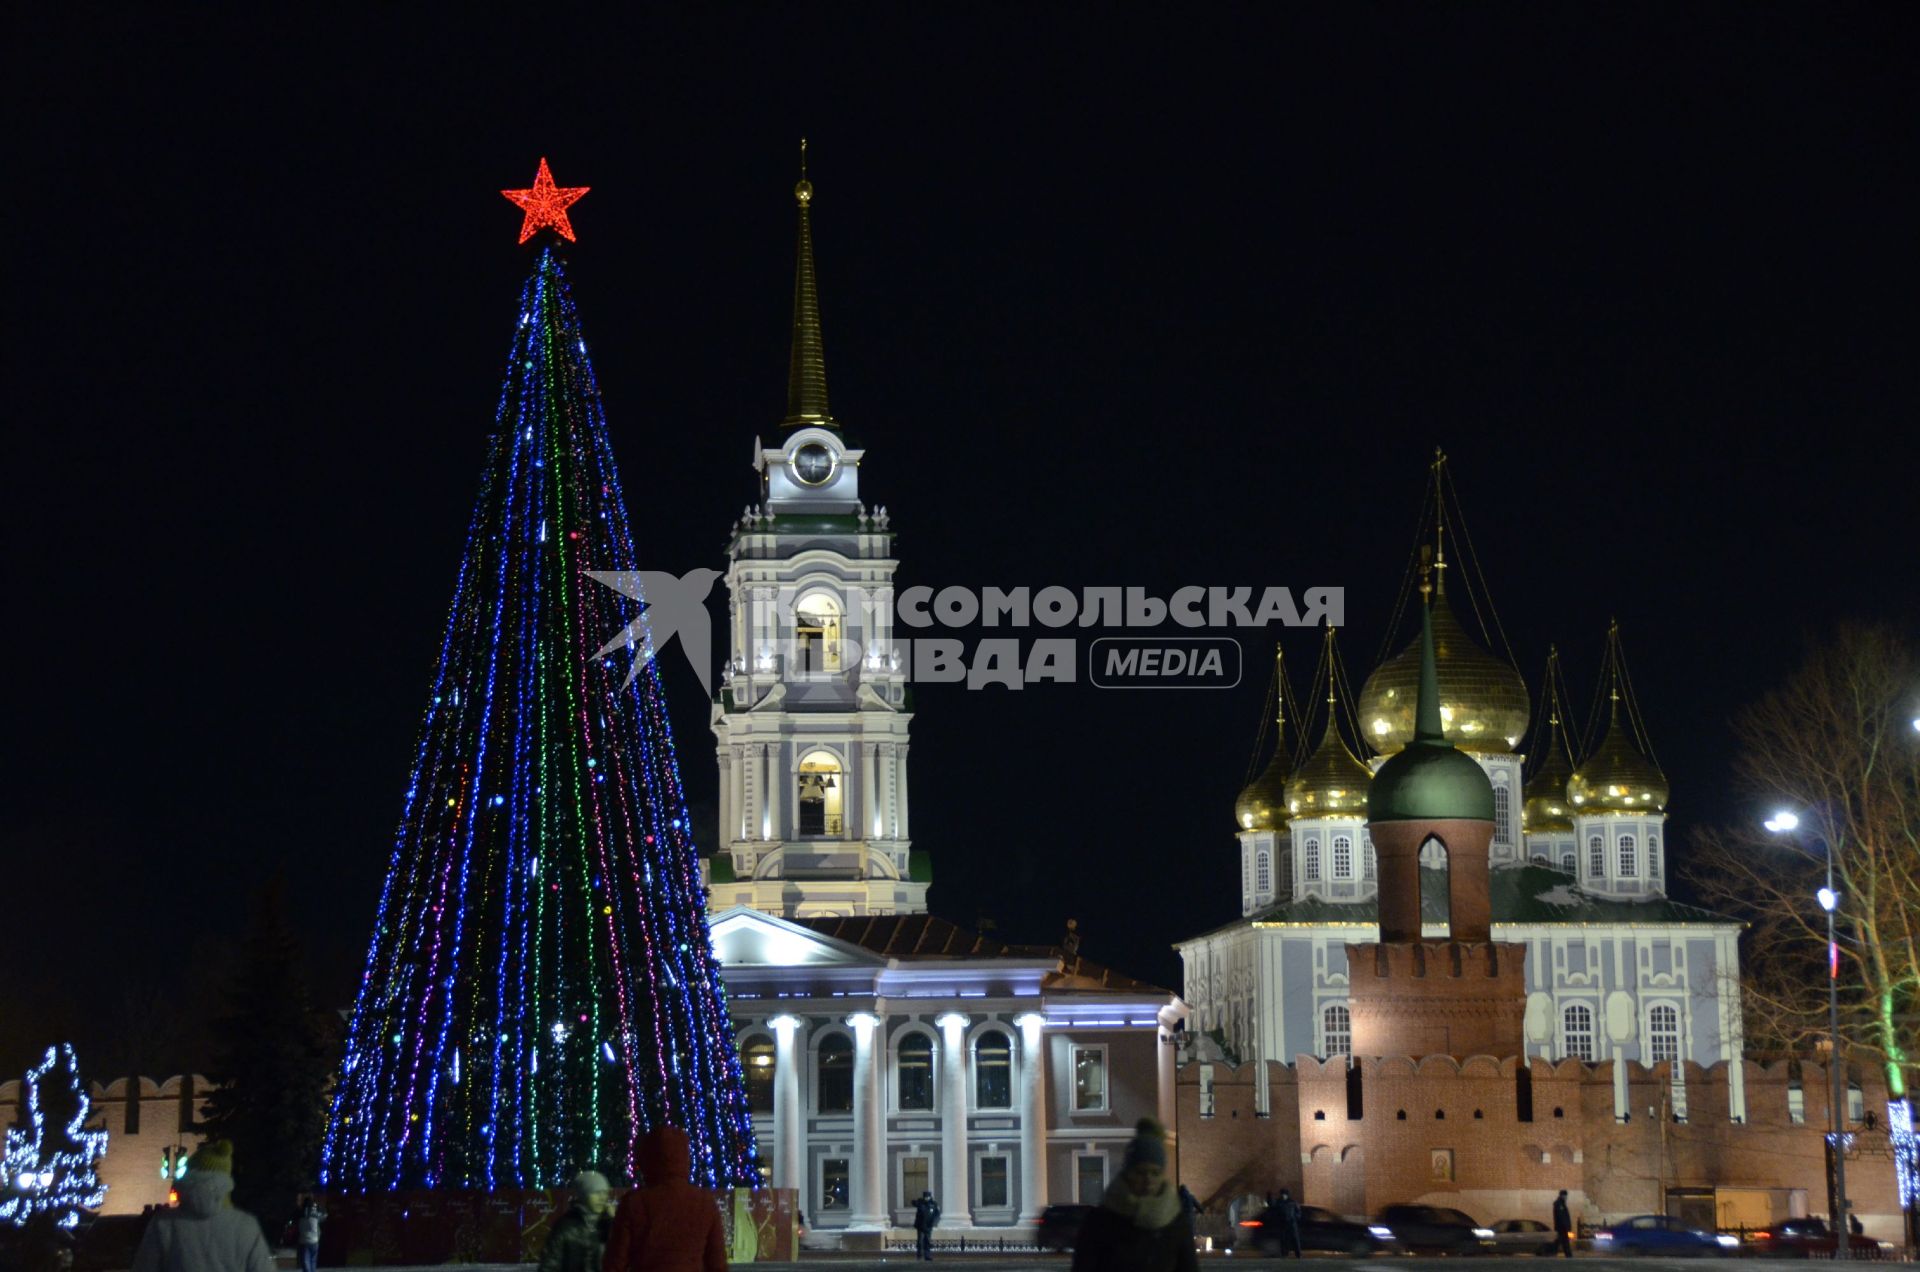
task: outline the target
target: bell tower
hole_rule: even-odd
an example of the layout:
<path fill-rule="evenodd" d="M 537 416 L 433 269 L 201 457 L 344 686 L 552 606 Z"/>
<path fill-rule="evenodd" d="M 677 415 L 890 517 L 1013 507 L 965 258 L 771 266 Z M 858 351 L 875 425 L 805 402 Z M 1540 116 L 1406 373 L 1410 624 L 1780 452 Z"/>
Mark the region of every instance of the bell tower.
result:
<path fill-rule="evenodd" d="M 801 178 L 795 188 L 798 235 L 787 409 L 777 441 L 754 446 L 760 498 L 735 522 L 728 547 L 729 645 L 711 721 L 721 779 L 719 849 L 707 863 L 711 910 L 743 905 L 788 918 L 925 912 L 930 870 L 911 849 L 907 790 L 908 712 L 905 675 L 893 643 L 895 542 L 888 512 L 861 502 L 858 471 L 866 452 L 848 444 L 829 408 L 810 218 L 814 189 L 807 177 L 803 140 Z"/>
<path fill-rule="evenodd" d="M 1489 848 L 1494 835 L 1496 814 L 1492 783 L 1482 767 L 1445 738 L 1439 704 L 1430 573 L 1423 569 L 1419 680 L 1414 736 L 1380 767 L 1367 791 L 1367 823 L 1378 861 L 1379 941 L 1347 946 L 1354 1055 L 1523 1055 L 1524 946 L 1491 940 Z M 1436 845 L 1446 861 L 1449 933 L 1444 941 L 1425 938 L 1421 901 L 1421 855 Z"/>

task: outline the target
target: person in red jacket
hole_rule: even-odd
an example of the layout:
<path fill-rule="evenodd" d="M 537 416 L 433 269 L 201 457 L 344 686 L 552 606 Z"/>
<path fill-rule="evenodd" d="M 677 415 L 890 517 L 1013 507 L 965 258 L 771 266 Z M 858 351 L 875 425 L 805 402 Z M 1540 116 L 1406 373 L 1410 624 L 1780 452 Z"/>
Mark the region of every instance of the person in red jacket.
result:
<path fill-rule="evenodd" d="M 611 1229 L 604 1272 L 726 1272 L 728 1265 L 721 1216 L 710 1192 L 689 1183 L 690 1155 L 688 1136 L 676 1127 L 660 1127 L 649 1133 L 639 1146 L 639 1164 L 644 1183 L 628 1192 L 619 1205 Z"/>

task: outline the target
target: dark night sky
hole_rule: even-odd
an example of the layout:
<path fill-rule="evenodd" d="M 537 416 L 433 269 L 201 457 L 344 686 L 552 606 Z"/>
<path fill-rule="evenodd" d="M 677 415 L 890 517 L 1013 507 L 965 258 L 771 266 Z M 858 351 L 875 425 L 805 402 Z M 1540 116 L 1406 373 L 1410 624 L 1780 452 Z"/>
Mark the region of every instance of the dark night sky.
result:
<path fill-rule="evenodd" d="M 974 8 L 966 24 L 908 10 L 755 7 L 613 28 L 530 8 L 499 30 L 323 10 L 251 23 L 161 17 L 12 20 L 6 44 L 6 798 L 0 802 L 0 1061 L 63 1034 L 112 1054 L 122 984 L 152 985 L 189 1016 L 262 879 L 286 871 L 325 999 L 346 1004 L 372 916 L 528 258 L 500 188 L 527 184 L 542 153 L 562 184 L 588 184 L 570 264 L 644 550 L 659 569 L 720 566 L 728 524 L 755 492 L 749 452 L 783 408 L 797 137 L 811 136 L 827 357 L 836 415 L 869 450 L 862 489 L 896 515 L 903 583 L 1347 586 L 1355 674 L 1370 668 L 1410 545 L 1430 448 L 1447 446 L 1483 567 L 1529 683 L 1557 639 L 1584 710 L 1609 614 L 1620 616 L 1650 729 L 1673 782 L 1676 830 L 1744 813 L 1729 789 L 1728 715 L 1791 667 L 1804 634 L 1843 615 L 1920 622 L 1913 567 L 1918 16 L 1912 5 L 1343 6 L 1340 20 L 1251 11 Z M 1235 693 L 919 690 L 913 755 L 915 838 L 936 855 L 935 910 L 1038 940 L 1079 916 L 1091 955 L 1175 984 L 1170 944 L 1237 912 L 1231 809 L 1259 713 L 1260 674 Z M 697 688 L 673 663 L 668 679 L 690 791 L 711 810 L 716 777 Z"/>

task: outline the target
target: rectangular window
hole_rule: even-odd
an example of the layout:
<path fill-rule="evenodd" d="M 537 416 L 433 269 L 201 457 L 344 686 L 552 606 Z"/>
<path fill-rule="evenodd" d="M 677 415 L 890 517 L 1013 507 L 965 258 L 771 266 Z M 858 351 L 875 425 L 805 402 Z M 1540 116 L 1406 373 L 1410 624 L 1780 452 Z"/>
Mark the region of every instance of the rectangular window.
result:
<path fill-rule="evenodd" d="M 821 1211 L 846 1211 L 848 1207 L 850 1180 L 849 1159 L 830 1157 L 823 1160 L 821 1172 L 821 1189 L 819 1207 Z"/>
<path fill-rule="evenodd" d="M 1076 1156 L 1076 1198 L 1081 1205 L 1099 1205 L 1103 1198 L 1106 1186 L 1105 1170 L 1106 1160 L 1104 1154 L 1081 1154 Z"/>
<path fill-rule="evenodd" d="M 987 1155 L 978 1159 L 979 1186 L 978 1191 L 980 1207 L 989 1209 L 1004 1208 L 1010 1205 L 1009 1171 L 1009 1159 L 1003 1155 Z"/>
<path fill-rule="evenodd" d="M 1321 868 L 1319 843 L 1317 839 L 1309 838 L 1306 843 L 1304 878 L 1308 881 L 1318 881 L 1321 876 Z"/>
<path fill-rule="evenodd" d="M 925 1155 L 908 1155 L 901 1158 L 901 1194 L 899 1205 L 902 1209 L 908 1208 L 925 1192 L 931 1190 L 930 1157 Z"/>
<path fill-rule="evenodd" d="M 1797 1125 L 1805 1123 L 1805 1101 L 1803 1088 L 1799 1080 L 1792 1080 L 1787 1089 L 1787 1106 L 1790 1123 Z"/>
<path fill-rule="evenodd" d="M 1493 790 L 1495 813 L 1493 843 L 1502 846 L 1509 846 L 1511 842 L 1509 827 L 1511 796 L 1509 789 L 1502 785 L 1494 785 Z"/>
<path fill-rule="evenodd" d="M 1199 1117 L 1210 1118 L 1214 1116 L 1215 1109 L 1214 1094 L 1214 1065 L 1202 1063 L 1199 1067 L 1198 1082 L 1198 1099 Z"/>
<path fill-rule="evenodd" d="M 1658 835 L 1650 835 L 1648 841 L 1648 869 L 1649 875 L 1657 884 L 1660 880 L 1662 869 L 1660 843 Z"/>
<path fill-rule="evenodd" d="M 1353 878 L 1352 855 L 1352 839 L 1347 836 L 1337 836 L 1332 840 L 1333 858 L 1333 878 L 1343 880 Z"/>
<path fill-rule="evenodd" d="M 1073 1047 L 1073 1071 L 1074 1075 L 1073 1108 L 1075 1112 L 1102 1111 L 1107 1108 L 1106 1048 L 1102 1046 Z"/>

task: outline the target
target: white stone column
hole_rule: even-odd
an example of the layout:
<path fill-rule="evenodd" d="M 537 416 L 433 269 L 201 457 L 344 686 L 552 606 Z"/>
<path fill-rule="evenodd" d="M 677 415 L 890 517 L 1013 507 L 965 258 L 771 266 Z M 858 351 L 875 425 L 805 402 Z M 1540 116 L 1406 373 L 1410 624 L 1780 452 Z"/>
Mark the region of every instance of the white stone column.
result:
<path fill-rule="evenodd" d="M 718 748 L 719 786 L 718 849 L 723 849 L 737 836 L 735 832 L 739 815 L 733 780 L 734 766 L 732 748 L 723 744 Z"/>
<path fill-rule="evenodd" d="M 775 1017 L 768 1022 L 775 1033 L 776 1061 L 774 1112 L 775 1145 L 773 1187 L 800 1190 L 802 1210 L 805 1206 L 804 1086 L 801 1080 L 803 1050 L 797 1045 L 797 1035 L 804 1025 L 798 1017 L 788 1014 Z"/>
<path fill-rule="evenodd" d="M 1021 1115 L 1021 1221 L 1038 1220 L 1047 1203 L 1046 1125 L 1047 1109 L 1045 1073 L 1046 1063 L 1046 1040 L 1044 1036 L 1044 1017 L 1036 1013 L 1027 1013 L 1014 1021 L 1021 1031 L 1020 1107 Z"/>
<path fill-rule="evenodd" d="M 765 745 L 760 743 L 748 743 L 747 750 L 750 766 L 750 813 L 748 827 L 748 838 L 758 841 L 768 839 L 769 830 L 765 822 L 766 793 L 768 786 L 768 764 Z"/>
<path fill-rule="evenodd" d="M 787 837 L 784 827 L 784 796 L 790 778 L 784 759 L 784 744 L 777 740 L 767 745 L 767 801 L 768 819 L 766 837 L 774 841 L 784 841 Z"/>
<path fill-rule="evenodd" d="M 934 1021 L 942 1034 L 943 1048 L 939 1079 L 942 1126 L 942 1162 L 938 1196 L 945 1221 L 959 1227 L 970 1227 L 970 1169 L 967 1128 L 968 1080 L 965 1033 L 970 1021 L 967 1015 L 957 1012 L 947 1012 Z"/>
<path fill-rule="evenodd" d="M 728 842 L 752 837 L 745 832 L 746 807 L 745 800 L 745 775 L 746 759 L 743 748 L 732 745 L 729 781 L 728 786 L 731 800 L 729 820 L 725 824 L 725 835 Z"/>
<path fill-rule="evenodd" d="M 863 837 L 884 838 L 876 758 L 876 743 L 870 740 L 864 740 L 859 743 L 863 754 L 861 802 L 859 819 Z"/>
<path fill-rule="evenodd" d="M 897 800 L 897 824 L 895 837 L 904 840 L 910 838 L 907 761 L 909 748 L 905 744 L 896 745 L 897 767 L 896 794 Z"/>
<path fill-rule="evenodd" d="M 883 837 L 891 839 L 901 838 L 898 819 L 897 774 L 898 770 L 897 753 L 897 744 L 888 743 L 881 746 L 880 755 L 881 824 Z"/>
<path fill-rule="evenodd" d="M 872 1230 L 889 1226 L 885 1202 L 887 1165 L 884 1140 L 885 1112 L 881 1083 L 884 1067 L 884 1040 L 879 1035 L 880 1017 L 864 1012 L 851 1015 L 845 1021 L 854 1032 L 854 1155 L 851 1163 L 849 1228 Z"/>
<path fill-rule="evenodd" d="M 1188 1015 L 1188 1008 L 1176 1001 L 1160 1008 L 1157 1014 L 1157 1118 L 1166 1129 L 1172 1146 L 1177 1147 L 1176 1066 L 1175 1026 Z M 1261 1064 L 1259 1070 L 1261 1076 L 1265 1076 L 1267 1065 Z"/>

